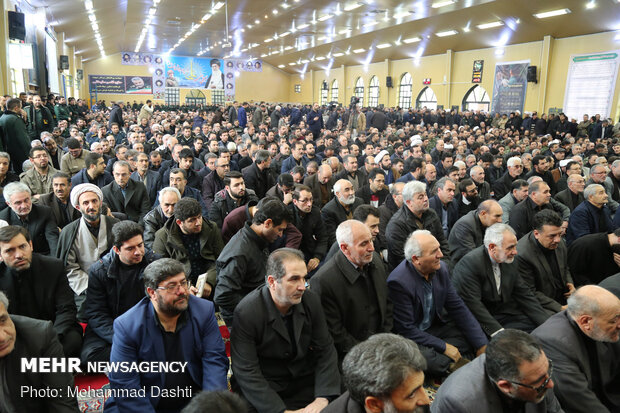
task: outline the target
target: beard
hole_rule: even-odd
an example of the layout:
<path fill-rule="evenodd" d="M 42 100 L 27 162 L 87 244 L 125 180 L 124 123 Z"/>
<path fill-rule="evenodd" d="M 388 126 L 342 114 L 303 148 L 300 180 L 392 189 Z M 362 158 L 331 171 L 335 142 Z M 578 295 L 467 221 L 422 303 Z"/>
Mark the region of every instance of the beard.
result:
<path fill-rule="evenodd" d="M 82 211 L 82 215 L 86 221 L 91 222 L 93 222 L 99 220 L 101 216 L 101 207 L 99 207 L 96 212 L 92 210 Z"/>
<path fill-rule="evenodd" d="M 345 205 L 352 205 L 355 201 L 355 197 L 353 194 L 352 196 L 347 198 L 343 196 L 338 198 L 341 203 Z"/>
<path fill-rule="evenodd" d="M 189 301 L 187 293 L 176 297 L 172 303 L 166 303 L 160 294 L 157 298 L 158 310 L 171 317 L 181 314 L 183 311 L 187 310 Z"/>
<path fill-rule="evenodd" d="M 412 410 L 400 410 L 395 407 L 392 401 L 388 399 L 384 401 L 383 413 L 423 413 L 428 412 L 430 411 L 428 406 L 419 406 Z"/>

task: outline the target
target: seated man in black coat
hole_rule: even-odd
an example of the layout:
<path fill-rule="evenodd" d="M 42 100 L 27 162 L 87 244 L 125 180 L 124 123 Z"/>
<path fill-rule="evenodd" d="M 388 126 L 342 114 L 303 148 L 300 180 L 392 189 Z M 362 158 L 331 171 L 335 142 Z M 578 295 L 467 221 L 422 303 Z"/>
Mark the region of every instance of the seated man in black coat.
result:
<path fill-rule="evenodd" d="M 620 229 L 616 229 L 613 233 L 601 233 L 591 234 L 583 236 L 571 243 L 568 249 L 568 264 L 576 287 L 587 284 L 595 284 L 616 273 L 620 272 Z"/>
<path fill-rule="evenodd" d="M 102 188 L 104 200 L 109 207 L 111 211 L 125 213 L 130 220 L 141 224 L 145 215 L 149 212 L 151 206 L 147 190 L 144 184 L 130 179 L 130 166 L 128 162 L 124 161 L 118 161 L 114 164 L 113 171 L 114 181 Z"/>
<path fill-rule="evenodd" d="M 56 172 L 52 178 L 53 192 L 39 196 L 38 204 L 51 208 L 55 220 L 59 228 L 62 229 L 73 221 L 80 218 L 80 212 L 73 207 L 70 202 L 70 195 L 72 187 L 71 181 L 68 174 L 61 172 Z"/>
<path fill-rule="evenodd" d="M 407 183 L 403 189 L 402 194 L 404 204 L 392 217 L 389 222 L 386 229 L 386 237 L 388 253 L 388 260 L 390 269 L 394 269 L 401 263 L 404 258 L 404 245 L 407 238 L 411 233 L 417 229 L 424 229 L 429 230 L 440 243 L 442 252 L 445 260 L 449 259 L 450 253 L 447 241 L 442 228 L 441 221 L 433 210 L 429 209 L 429 203 L 425 184 L 418 181 L 412 181 Z"/>
<path fill-rule="evenodd" d="M 291 213 L 292 223 L 302 233 L 302 239 L 300 249 L 303 253 L 307 264 L 307 271 L 310 272 L 316 269 L 325 256 L 328 247 L 327 240 L 328 242 L 327 234 L 324 227 L 319 208 L 315 205 L 311 189 L 307 186 L 297 184 L 292 193 L 293 202 L 288 207 Z"/>
<path fill-rule="evenodd" d="M 218 228 L 222 229 L 224 220 L 229 213 L 238 207 L 246 205 L 251 201 L 258 202 L 258 198 L 253 190 L 246 187 L 243 175 L 237 171 L 228 171 L 224 177 L 224 189 L 216 194 L 210 207 L 208 217 L 211 221 L 215 222 Z"/>
<path fill-rule="evenodd" d="M 83 363 L 94 361 L 109 361 L 113 335 L 113 323 L 115 319 L 140 301 L 144 296 L 143 272 L 147 265 L 159 257 L 151 251 L 145 252 L 142 227 L 136 223 L 127 220 L 119 222 L 112 227 L 113 245 L 109 253 L 90 267 L 87 293 L 84 308 L 85 317 L 87 324 L 81 358 Z"/>
<path fill-rule="evenodd" d="M 354 210 L 364 202 L 361 199 L 356 197 L 353 189 L 353 185 L 346 179 L 340 179 L 334 185 L 334 192 L 335 196 L 322 208 L 321 213 L 328 235 L 328 245 L 331 245 L 336 239 L 336 229 L 340 223 L 352 218 Z"/>
<path fill-rule="evenodd" d="M 369 172 L 367 179 L 368 182 L 356 191 L 356 196 L 360 198 L 367 204 L 378 207 L 384 203 L 389 194 L 389 190 L 385 183 L 385 172 L 380 168 L 374 168 Z"/>
<path fill-rule="evenodd" d="M 4 188 L 3 195 L 9 208 L 4 209 L 0 213 L 0 219 L 5 221 L 10 225 L 16 225 L 27 228 L 31 238 L 34 252 L 46 255 L 55 256 L 57 247 L 59 234 L 57 225 L 50 208 L 42 205 L 33 204 L 30 190 L 25 184 L 18 182 L 8 184 Z"/>
<path fill-rule="evenodd" d="M 158 205 L 144 216 L 144 241 L 146 249 L 151 249 L 155 238 L 155 233 L 164 226 L 167 220 L 171 218 L 174 214 L 174 210 L 176 203 L 182 198 L 178 189 L 174 187 L 165 187 L 160 190 L 156 201 Z"/>
<path fill-rule="evenodd" d="M 267 262 L 266 275 L 267 284 L 249 294 L 236 306 L 231 337 L 231 354 L 234 376 L 233 389 L 238 389 L 251 406 L 259 412 L 275 412 L 299 409 L 318 412 L 327 406 L 329 399 L 340 394 L 340 378 L 338 370 L 337 355 L 326 321 L 319 297 L 313 291 L 306 291 L 305 278 L 307 271 L 303 254 L 298 250 L 283 248 L 272 252 Z"/>
<path fill-rule="evenodd" d="M 3 381 L 2 400 L 0 400 L 0 410 L 4 411 L 25 412 L 41 412 L 74 413 L 80 412 L 76 398 L 67 394 L 67 389 L 75 386 L 71 372 L 34 373 L 22 371 L 22 360 L 47 357 L 58 359 L 66 357 L 55 333 L 51 321 L 45 321 L 8 313 L 9 301 L 5 294 L 0 291 L 0 362 L 3 366 Z M 58 397 L 31 397 L 23 393 L 24 389 L 47 392 L 58 390 Z"/>
<path fill-rule="evenodd" d="M 440 219 L 445 237 L 448 238 L 449 235 L 452 228 L 459 218 L 458 204 L 454 199 L 456 187 L 456 184 L 453 180 L 446 176 L 438 180 L 435 185 L 436 195 L 435 195 L 429 199 L 429 208 L 434 210 Z"/>
<path fill-rule="evenodd" d="M 77 312 L 72 290 L 69 286 L 64 266 L 62 261 L 33 252 L 32 244 L 28 230 L 20 226 L 7 226 L 0 229 L 0 256 L 2 260 L 0 267 L 0 291 L 5 291 L 12 305 L 11 313 L 28 317 L 52 321 L 57 335 L 67 357 L 75 357 L 79 355 L 82 344 L 82 329 L 77 320 Z"/>
<path fill-rule="evenodd" d="M 584 201 L 583 192 L 585 188 L 585 178 L 579 174 L 571 174 L 567 179 L 568 188 L 557 193 L 553 198 L 556 200 L 567 206 L 571 212 Z M 575 162 L 576 166 L 580 164 Z"/>
<path fill-rule="evenodd" d="M 452 280 L 457 291 L 476 318 L 487 335 L 491 336 L 503 328 L 514 328 L 529 332 L 541 324 L 549 317 L 532 292 L 519 275 L 518 267 L 514 260 L 517 253 L 517 239 L 514 231 L 509 225 L 497 223 L 487 228 L 484 238 L 484 244 L 464 256 L 455 267 L 452 276 Z"/>
<path fill-rule="evenodd" d="M 530 184 L 528 188 L 528 197 L 516 205 L 515 205 L 510 214 L 509 221 L 509 225 L 515 230 L 517 238 L 519 239 L 532 230 L 533 226 L 534 215 L 538 212 L 544 209 L 555 210 L 563 216 L 563 209 L 568 208 L 559 203 L 554 204 L 561 206 L 562 210 L 556 210 L 553 204 L 550 203 L 551 197 L 551 192 L 548 184 L 543 181 L 537 181 Z"/>

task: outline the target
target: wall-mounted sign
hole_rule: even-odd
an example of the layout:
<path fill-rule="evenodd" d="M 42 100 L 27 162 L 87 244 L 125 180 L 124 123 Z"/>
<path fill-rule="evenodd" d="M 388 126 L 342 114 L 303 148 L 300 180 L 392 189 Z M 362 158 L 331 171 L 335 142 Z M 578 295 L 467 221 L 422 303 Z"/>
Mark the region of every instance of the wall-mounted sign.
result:
<path fill-rule="evenodd" d="M 423 84 L 426 85 L 430 85 L 431 83 L 431 78 L 426 78 L 424 79 L 423 80 Z"/>
<path fill-rule="evenodd" d="M 472 83 L 481 83 L 482 79 L 483 70 L 484 64 L 484 60 L 475 60 L 473 63 L 472 79 Z"/>

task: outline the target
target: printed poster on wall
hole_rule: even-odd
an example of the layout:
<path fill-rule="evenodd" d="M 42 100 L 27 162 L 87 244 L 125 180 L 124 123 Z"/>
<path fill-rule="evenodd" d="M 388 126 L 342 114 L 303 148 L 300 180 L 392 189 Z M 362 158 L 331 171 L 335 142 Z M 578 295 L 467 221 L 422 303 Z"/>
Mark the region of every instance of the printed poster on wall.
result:
<path fill-rule="evenodd" d="M 106 75 L 89 75 L 89 91 L 92 92 L 108 94 L 125 94 L 125 81 L 124 76 Z"/>
<path fill-rule="evenodd" d="M 620 64 L 620 51 L 611 51 L 602 53 L 575 55 L 570 57 L 563 109 L 568 118 L 574 118 L 580 120 L 584 114 L 592 115 L 599 114 L 603 117 L 609 117 L 612 110 L 612 104 L 616 81 L 618 74 L 618 68 Z"/>
<path fill-rule="evenodd" d="M 224 63 L 223 59 L 173 56 L 170 56 L 165 59 L 165 79 L 164 83 L 165 87 L 195 88 L 200 89 L 221 90 L 225 88 Z"/>
<path fill-rule="evenodd" d="M 474 60 L 473 64 L 472 77 L 472 83 L 481 83 L 484 64 L 484 60 Z"/>
<path fill-rule="evenodd" d="M 123 52 L 121 55 L 121 65 L 161 65 L 163 62 L 163 58 L 159 55 L 144 53 Z"/>
<path fill-rule="evenodd" d="M 125 76 L 125 94 L 152 94 L 153 92 L 152 82 L 153 78 L 149 76 Z"/>
<path fill-rule="evenodd" d="M 492 99 L 492 111 L 500 113 L 509 113 L 518 110 L 523 113 L 527 84 L 527 71 L 530 61 L 527 61 L 509 62 L 496 64 Z"/>

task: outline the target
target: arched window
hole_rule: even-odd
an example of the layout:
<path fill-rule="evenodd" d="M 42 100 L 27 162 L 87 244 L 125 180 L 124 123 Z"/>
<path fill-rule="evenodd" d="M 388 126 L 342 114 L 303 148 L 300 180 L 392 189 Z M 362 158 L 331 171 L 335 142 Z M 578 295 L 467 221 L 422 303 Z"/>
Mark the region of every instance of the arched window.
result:
<path fill-rule="evenodd" d="M 325 105 L 327 104 L 328 96 L 328 85 L 327 81 L 323 81 L 321 84 L 320 95 L 320 105 Z"/>
<path fill-rule="evenodd" d="M 354 95 L 358 98 L 360 99 L 359 103 L 362 107 L 364 104 L 364 85 L 362 77 L 359 77 L 356 82 L 355 84 L 354 91 Z"/>
<path fill-rule="evenodd" d="M 401 76 L 399 87 L 399 95 L 398 106 L 404 109 L 408 109 L 411 107 L 412 89 L 412 76 L 407 72 Z"/>
<path fill-rule="evenodd" d="M 419 95 L 417 96 L 416 101 L 416 108 L 421 109 L 419 108 L 426 107 L 429 109 L 433 110 L 437 109 L 437 100 L 436 96 L 434 92 L 431 88 L 427 86 L 427 87 L 423 88 Z"/>
<path fill-rule="evenodd" d="M 490 100 L 488 95 L 485 89 L 479 85 L 475 85 L 466 93 L 463 99 L 462 104 L 463 110 L 480 110 L 488 112 L 490 108 Z"/>
<path fill-rule="evenodd" d="M 331 102 L 338 102 L 338 82 L 337 80 L 333 80 L 331 88 Z"/>
<path fill-rule="evenodd" d="M 370 81 L 369 87 L 369 91 L 368 106 L 371 107 L 377 107 L 378 105 L 379 91 L 379 82 L 377 76 L 373 76 Z"/>

